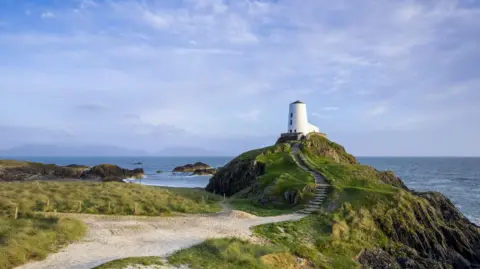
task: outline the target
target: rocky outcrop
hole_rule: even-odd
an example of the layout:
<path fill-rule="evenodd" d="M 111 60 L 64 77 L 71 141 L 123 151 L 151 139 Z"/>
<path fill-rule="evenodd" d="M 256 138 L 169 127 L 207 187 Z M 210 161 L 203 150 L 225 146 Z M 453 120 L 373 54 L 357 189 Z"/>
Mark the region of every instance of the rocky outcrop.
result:
<path fill-rule="evenodd" d="M 125 178 L 138 177 L 142 177 L 144 173 L 143 169 L 139 168 L 133 170 L 123 169 L 115 165 L 104 164 L 90 168 L 86 166 L 74 164 L 66 166 L 58 166 L 54 164 L 48 164 L 29 162 L 2 160 L 0 163 L 0 181 L 16 181 L 39 180 L 52 180 L 79 179 L 101 181 L 121 181 Z"/>
<path fill-rule="evenodd" d="M 255 182 L 257 178 L 265 173 L 265 164 L 255 160 L 247 159 L 242 159 L 236 158 L 224 167 L 220 168 L 210 180 L 206 188 L 207 191 L 223 194 L 230 196 L 250 186 Z"/>
<path fill-rule="evenodd" d="M 138 168 L 131 170 L 122 168 L 116 165 L 106 164 L 95 166 L 81 174 L 81 178 L 84 179 L 90 180 L 113 181 L 117 181 L 122 182 L 126 178 L 141 178 L 144 176 L 144 172 L 143 168 Z"/>
<path fill-rule="evenodd" d="M 374 249 L 366 250 L 359 258 L 359 262 L 370 268 L 415 268 L 419 269 L 438 268 L 480 268 L 480 228 L 471 222 L 452 204 L 450 200 L 440 193 L 434 192 L 418 193 L 414 192 L 406 199 L 397 197 L 398 209 L 393 212 L 375 216 L 375 221 L 380 230 L 393 242 L 397 243 L 396 247 L 392 245 L 384 249 Z"/>
<path fill-rule="evenodd" d="M 323 136 L 319 135 L 308 135 L 307 139 L 303 140 L 300 146 L 303 152 L 305 152 L 309 155 L 329 158 L 334 161 L 341 164 L 358 164 L 357 159 L 352 155 L 346 152 L 344 147 L 336 143 L 329 140 Z"/>
<path fill-rule="evenodd" d="M 216 173 L 217 169 L 213 168 L 208 168 L 210 169 L 197 169 L 191 174 L 196 175 L 214 175 Z"/>
<path fill-rule="evenodd" d="M 0 163 L 0 181 L 20 181 L 42 179 L 48 180 L 52 179 L 63 178 L 79 178 L 83 172 L 84 168 L 72 167 L 67 167 L 59 166 L 52 164 L 47 164 L 31 162 L 13 161 L 6 160 L 2 160 Z"/>
<path fill-rule="evenodd" d="M 209 165 L 201 162 L 198 162 L 194 164 L 187 164 L 183 166 L 179 166 L 174 168 L 172 172 L 176 173 L 177 172 L 181 172 L 183 173 L 188 172 L 192 173 L 196 171 L 194 170 L 204 170 L 211 169 L 213 168 Z"/>
<path fill-rule="evenodd" d="M 381 171 L 375 170 L 378 179 L 385 184 L 393 185 L 393 186 L 404 189 L 404 190 L 408 190 L 407 186 L 404 184 L 402 180 L 391 171 Z"/>

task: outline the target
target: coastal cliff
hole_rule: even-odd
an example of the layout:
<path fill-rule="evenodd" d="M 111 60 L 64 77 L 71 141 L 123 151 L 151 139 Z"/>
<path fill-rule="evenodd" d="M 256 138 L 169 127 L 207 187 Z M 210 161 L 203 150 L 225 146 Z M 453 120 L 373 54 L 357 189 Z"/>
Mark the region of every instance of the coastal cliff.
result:
<path fill-rule="evenodd" d="M 299 221 L 265 225 L 254 229 L 257 234 L 276 244 L 286 247 L 293 254 L 305 260 L 313 268 L 417 268 L 480 268 L 480 228 L 468 220 L 452 203 L 447 197 L 437 192 L 428 192 L 422 193 L 409 190 L 402 180 L 390 171 L 379 171 L 371 167 L 362 165 L 341 146 L 321 136 L 310 136 L 301 142 L 279 143 L 274 146 L 245 153 L 234 159 L 212 177 L 206 189 L 210 191 L 223 192 L 230 196 L 248 199 L 257 207 L 278 205 L 278 201 L 283 201 L 282 207 L 290 205 L 283 196 L 286 190 L 298 192 L 301 201 L 309 200 L 309 187 L 311 183 L 308 177 L 299 173 L 298 167 L 292 159 L 292 143 L 300 143 L 301 154 L 310 168 L 322 174 L 330 185 L 332 190 L 325 201 L 317 212 Z M 265 194 L 269 195 L 268 199 L 264 199 Z"/>

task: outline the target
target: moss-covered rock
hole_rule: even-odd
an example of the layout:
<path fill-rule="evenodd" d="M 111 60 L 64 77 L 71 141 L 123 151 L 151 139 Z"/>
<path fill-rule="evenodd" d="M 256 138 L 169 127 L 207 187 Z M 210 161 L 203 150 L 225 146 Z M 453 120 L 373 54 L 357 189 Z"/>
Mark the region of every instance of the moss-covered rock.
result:
<path fill-rule="evenodd" d="M 136 178 L 143 177 L 144 173 L 143 169 L 139 168 L 132 170 L 124 169 L 116 165 L 106 164 L 95 166 L 91 168 L 87 166 L 74 164 L 75 165 L 61 166 L 53 164 L 47 164 L 32 162 L 5 160 L 0 160 L 0 181 L 17 181 L 40 180 L 53 180 L 76 179 L 103 181 L 115 181 L 122 182 L 123 179 L 132 177 Z"/>
<path fill-rule="evenodd" d="M 110 181 L 114 181 L 123 182 L 123 179 L 128 178 L 141 178 L 144 176 L 144 172 L 143 168 L 138 168 L 131 170 L 122 168 L 116 165 L 108 164 L 103 164 L 101 165 L 95 166 L 88 170 L 83 172 L 81 176 L 82 179 L 93 180 Z"/>
<path fill-rule="evenodd" d="M 33 162 L 29 162 L 6 160 L 0 160 L 0 181 L 17 181 L 30 180 L 66 178 L 79 178 L 84 171 L 85 167 L 68 167 L 58 166 L 54 164 L 46 164 Z"/>
<path fill-rule="evenodd" d="M 213 168 L 209 165 L 201 162 L 197 162 L 193 164 L 187 164 L 183 166 L 179 166 L 174 168 L 172 172 L 183 172 L 181 173 L 188 172 L 195 172 L 195 170 L 204 170 L 211 169 Z"/>
<path fill-rule="evenodd" d="M 257 179 L 257 178 L 265 173 L 265 164 L 255 160 L 241 159 L 235 159 L 226 166 L 219 169 L 216 173 L 210 180 L 205 190 L 215 193 L 230 196 L 252 185 Z"/>
<path fill-rule="evenodd" d="M 209 168 L 207 169 L 197 169 L 193 171 L 192 175 L 203 175 L 201 176 L 210 175 L 214 175 L 216 173 L 217 169 L 213 168 Z"/>

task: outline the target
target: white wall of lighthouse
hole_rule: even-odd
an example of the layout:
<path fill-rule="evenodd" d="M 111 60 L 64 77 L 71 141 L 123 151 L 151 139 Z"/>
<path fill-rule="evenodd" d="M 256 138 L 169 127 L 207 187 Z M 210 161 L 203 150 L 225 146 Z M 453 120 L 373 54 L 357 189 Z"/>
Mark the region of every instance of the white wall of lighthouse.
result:
<path fill-rule="evenodd" d="M 297 101 L 290 104 L 289 108 L 288 121 L 288 126 L 287 133 L 302 133 L 305 135 L 312 132 L 319 132 L 319 128 L 313 125 L 308 122 L 306 104 L 299 101 Z"/>

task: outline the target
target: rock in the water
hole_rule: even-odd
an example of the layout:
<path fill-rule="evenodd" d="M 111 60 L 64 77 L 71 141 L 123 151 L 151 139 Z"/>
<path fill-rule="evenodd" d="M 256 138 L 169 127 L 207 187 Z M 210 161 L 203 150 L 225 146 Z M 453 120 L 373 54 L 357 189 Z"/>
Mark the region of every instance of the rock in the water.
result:
<path fill-rule="evenodd" d="M 213 168 L 209 165 L 201 162 L 198 162 L 194 164 L 187 164 L 183 166 L 174 167 L 173 172 L 189 172 L 191 173 L 196 171 L 194 170 L 202 170 L 211 169 Z"/>
<path fill-rule="evenodd" d="M 197 169 L 191 174 L 196 175 L 214 175 L 216 173 L 217 169 L 213 168 L 210 168 L 206 169 Z"/>
<path fill-rule="evenodd" d="M 156 173 L 159 174 L 163 173 L 163 171 L 159 170 L 157 170 Z"/>
<path fill-rule="evenodd" d="M 138 168 L 131 170 L 122 168 L 116 165 L 106 164 L 95 166 L 89 170 L 84 172 L 81 176 L 84 179 L 90 180 L 113 181 L 123 182 L 123 179 L 130 178 L 141 178 L 144 176 L 144 172 L 143 168 Z"/>
<path fill-rule="evenodd" d="M 85 165 L 71 164 L 64 167 L 79 169 L 89 169 L 90 167 Z"/>

